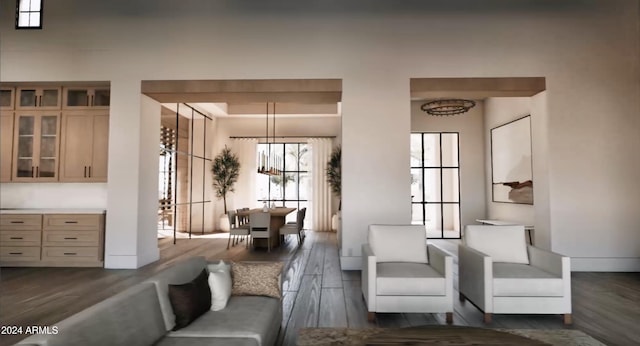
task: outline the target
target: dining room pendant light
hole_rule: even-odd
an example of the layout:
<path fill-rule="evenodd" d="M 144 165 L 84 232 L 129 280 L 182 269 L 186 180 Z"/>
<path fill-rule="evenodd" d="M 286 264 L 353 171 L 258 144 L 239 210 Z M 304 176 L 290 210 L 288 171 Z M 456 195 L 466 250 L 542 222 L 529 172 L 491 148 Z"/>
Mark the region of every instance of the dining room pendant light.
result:
<path fill-rule="evenodd" d="M 269 102 L 266 103 L 265 122 L 265 139 L 267 146 L 267 152 L 262 151 L 259 155 L 258 169 L 258 173 L 273 176 L 281 175 L 283 173 L 279 168 L 282 161 L 279 155 L 272 153 L 271 147 L 272 141 L 275 146 L 275 127 L 276 125 L 275 120 L 275 101 L 273 104 L 273 122 L 272 131 L 273 137 L 271 141 L 269 139 Z"/>

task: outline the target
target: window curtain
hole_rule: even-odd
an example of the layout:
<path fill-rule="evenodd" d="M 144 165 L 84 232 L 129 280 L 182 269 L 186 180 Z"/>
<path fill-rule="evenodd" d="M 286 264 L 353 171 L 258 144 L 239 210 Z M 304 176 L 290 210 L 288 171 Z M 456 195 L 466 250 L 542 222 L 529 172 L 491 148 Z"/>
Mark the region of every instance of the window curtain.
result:
<path fill-rule="evenodd" d="M 313 231 L 331 231 L 331 207 L 332 197 L 329 185 L 326 178 L 326 165 L 329 159 L 333 144 L 331 139 L 325 138 L 309 138 L 308 142 L 311 148 L 311 203 L 310 205 L 312 217 L 311 223 Z"/>
<path fill-rule="evenodd" d="M 228 207 L 231 209 L 236 209 L 246 207 L 250 208 L 256 206 L 255 187 L 255 178 L 257 170 L 257 149 L 258 139 L 254 138 L 237 138 L 232 140 L 231 149 L 238 156 L 240 163 L 240 171 L 238 180 L 235 186 L 235 191 L 233 194 L 232 202 Z"/>

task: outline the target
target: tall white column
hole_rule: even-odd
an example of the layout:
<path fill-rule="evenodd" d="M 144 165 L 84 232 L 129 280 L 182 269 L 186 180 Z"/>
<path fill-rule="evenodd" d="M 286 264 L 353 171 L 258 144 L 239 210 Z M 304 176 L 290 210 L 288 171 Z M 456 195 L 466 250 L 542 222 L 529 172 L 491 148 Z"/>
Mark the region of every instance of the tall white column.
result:
<path fill-rule="evenodd" d="M 410 126 L 411 120 L 409 78 L 381 74 L 363 73 L 343 79 L 342 118 L 342 209 L 341 246 L 341 269 L 361 269 L 361 245 L 367 242 L 368 225 L 376 223 L 409 223 L 411 215 L 410 195 Z"/>
<path fill-rule="evenodd" d="M 123 78 L 111 81 L 111 95 L 109 137 L 109 155 L 107 211 L 105 242 L 105 268 L 136 268 L 159 259 L 159 253 L 157 245 L 157 206 L 158 152 L 160 117 L 160 105 L 146 96 L 141 96 L 141 80 Z"/>

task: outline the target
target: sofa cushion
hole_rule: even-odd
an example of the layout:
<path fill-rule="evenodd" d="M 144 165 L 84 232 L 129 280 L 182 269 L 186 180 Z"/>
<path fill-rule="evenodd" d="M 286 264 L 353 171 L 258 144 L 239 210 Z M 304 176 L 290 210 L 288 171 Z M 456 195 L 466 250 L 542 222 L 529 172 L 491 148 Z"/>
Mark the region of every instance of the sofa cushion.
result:
<path fill-rule="evenodd" d="M 234 262 L 231 267 L 233 284 L 232 291 L 232 295 L 251 295 L 264 296 L 276 298 L 281 298 L 280 279 L 284 262 L 264 262 L 260 263 L 256 262 Z"/>
<path fill-rule="evenodd" d="M 533 266 L 524 264 L 506 263 L 493 263 L 493 296 L 563 296 L 563 278 Z"/>
<path fill-rule="evenodd" d="M 378 263 L 383 262 L 405 262 L 428 263 L 426 240 L 426 234 L 424 226 L 418 225 L 370 225 L 369 230 L 368 239 L 369 245 L 375 256 Z"/>
<path fill-rule="evenodd" d="M 84 346 L 88 345 L 97 346 L 126 345 L 137 346 L 150 345 L 163 337 L 166 333 L 155 287 L 150 283 L 141 283 L 125 290 L 115 295 L 85 309 L 55 324 L 58 328 L 58 334 L 40 335 L 33 335 L 20 342 L 20 344 L 32 344 L 52 346 Z"/>
<path fill-rule="evenodd" d="M 186 326 L 210 309 L 212 297 L 208 282 L 208 277 L 207 270 L 203 269 L 199 275 L 191 281 L 185 284 L 175 285 L 169 284 L 169 297 L 175 316 L 175 325 L 173 330 L 177 330 Z"/>
<path fill-rule="evenodd" d="M 209 287 L 211 291 L 211 311 L 217 311 L 221 310 L 225 308 L 229 299 L 231 295 L 232 287 L 232 281 L 230 271 L 221 270 L 219 271 L 213 271 L 209 273 L 208 280 Z"/>
<path fill-rule="evenodd" d="M 155 284 L 165 325 L 167 331 L 171 330 L 175 325 L 175 315 L 170 302 L 168 292 L 168 284 L 182 284 L 190 281 L 200 273 L 207 265 L 205 257 L 193 257 L 182 261 L 164 270 L 145 281 L 150 282 Z"/>
<path fill-rule="evenodd" d="M 377 263 L 376 295 L 446 295 L 446 284 L 444 276 L 427 264 L 418 263 L 398 262 Z"/>
<path fill-rule="evenodd" d="M 260 296 L 232 296 L 225 309 L 218 311 L 208 311 L 188 326 L 182 329 L 169 333 L 167 337 L 212 337 L 219 338 L 228 337 L 250 338 L 255 340 L 260 345 L 271 345 L 275 342 L 282 320 L 282 308 L 280 299 Z"/>
<path fill-rule="evenodd" d="M 464 241 L 466 245 L 491 257 L 493 262 L 529 264 L 524 226 L 522 225 L 496 226 L 490 225 L 469 225 L 465 226 Z"/>

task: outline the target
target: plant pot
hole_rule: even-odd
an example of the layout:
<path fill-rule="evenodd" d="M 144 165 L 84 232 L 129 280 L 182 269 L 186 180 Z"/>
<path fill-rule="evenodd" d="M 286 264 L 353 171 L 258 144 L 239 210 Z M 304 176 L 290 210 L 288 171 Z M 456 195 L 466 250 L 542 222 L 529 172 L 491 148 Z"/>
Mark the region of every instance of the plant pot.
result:
<path fill-rule="evenodd" d="M 340 212 L 338 212 L 332 216 L 331 227 L 333 231 L 337 231 L 339 227 L 340 221 Z"/>
<path fill-rule="evenodd" d="M 223 232 L 230 232 L 230 228 L 229 219 L 224 213 L 219 219 L 219 229 Z"/>

